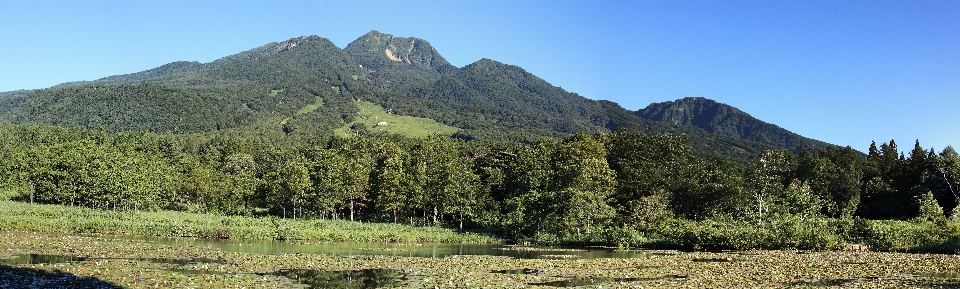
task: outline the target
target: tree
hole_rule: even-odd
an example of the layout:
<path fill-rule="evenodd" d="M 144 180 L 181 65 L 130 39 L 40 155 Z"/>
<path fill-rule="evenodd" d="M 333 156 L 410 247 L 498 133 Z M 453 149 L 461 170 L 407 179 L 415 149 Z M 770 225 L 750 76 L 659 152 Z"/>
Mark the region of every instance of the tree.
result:
<path fill-rule="evenodd" d="M 756 208 L 756 213 L 758 224 L 763 225 L 764 217 L 772 208 L 771 207 L 777 202 L 784 189 L 783 182 L 785 174 L 791 172 L 791 161 L 787 152 L 776 150 L 766 150 L 761 153 L 760 157 L 757 161 L 750 164 L 747 170 L 746 184 L 752 192 L 753 198 L 753 204 Z"/>
<path fill-rule="evenodd" d="M 950 146 L 946 146 L 941 152 L 934 165 L 933 187 L 937 188 L 936 198 L 946 211 L 954 211 L 960 202 L 960 155 Z"/>
<path fill-rule="evenodd" d="M 398 146 L 391 142 L 382 142 L 379 148 L 379 158 L 373 173 L 372 182 L 372 189 L 375 194 L 375 203 L 378 210 L 391 212 L 394 224 L 398 222 L 398 212 L 404 209 L 408 200 L 407 191 L 404 186 L 407 184 L 407 176 L 405 170 L 405 164 L 409 158 L 409 154 Z"/>
<path fill-rule="evenodd" d="M 914 203 L 920 213 L 913 219 L 919 221 L 934 221 L 945 220 L 943 208 L 938 205 L 931 192 L 918 195 L 915 199 Z"/>
<path fill-rule="evenodd" d="M 455 198 L 457 193 L 451 183 L 451 175 L 454 169 L 450 165 L 455 163 L 458 153 L 457 147 L 449 138 L 442 136 L 433 136 L 415 145 L 411 152 L 412 173 L 414 178 L 422 180 L 422 194 L 416 197 L 420 208 L 425 211 L 432 209 L 432 224 L 438 224 L 440 215 L 445 207 L 451 204 Z"/>
<path fill-rule="evenodd" d="M 603 138 L 608 153 L 606 157 L 608 165 L 616 174 L 616 189 L 612 198 L 617 210 L 625 223 L 636 228 L 646 227 L 642 220 L 647 219 L 639 216 L 652 214 L 646 209 L 662 207 L 650 205 L 650 201 L 655 200 L 669 202 L 668 206 L 684 214 L 690 212 L 689 208 L 697 205 L 689 198 L 698 194 L 694 167 L 697 163 L 686 138 L 667 135 L 644 135 L 621 129 Z"/>
<path fill-rule="evenodd" d="M 851 216 L 855 213 L 860 202 L 860 182 L 862 175 L 858 163 L 859 153 L 848 146 L 844 148 L 828 147 L 819 152 L 812 158 L 802 160 L 803 166 L 811 168 L 810 175 L 804 180 L 819 197 L 825 201 L 824 208 L 824 213 L 831 217 Z"/>
<path fill-rule="evenodd" d="M 287 218 L 287 208 L 291 208 L 292 218 L 305 217 L 310 214 L 308 210 L 310 198 L 313 192 L 313 185 L 306 162 L 301 156 L 285 150 L 270 153 L 269 162 L 264 165 L 268 168 L 261 178 L 259 196 L 264 205 L 275 211 L 279 209 L 283 218 Z"/>
<path fill-rule="evenodd" d="M 554 169 L 556 173 L 554 181 L 554 190 L 557 194 L 559 210 L 554 210 L 562 221 L 556 231 L 575 235 L 577 240 L 584 241 L 589 240 L 592 234 L 605 227 L 610 220 L 615 216 L 615 210 L 606 203 L 616 188 L 616 174 L 609 166 L 607 162 L 607 152 L 602 142 L 584 134 L 577 134 L 564 140 L 555 152 L 554 161 Z"/>
<path fill-rule="evenodd" d="M 471 217 L 475 214 L 483 199 L 481 195 L 482 189 L 480 185 L 480 178 L 473 170 L 473 165 L 470 159 L 462 156 L 454 158 L 447 168 L 447 178 L 444 190 L 448 192 L 446 195 L 450 196 L 448 204 L 446 206 L 446 211 L 457 215 L 458 227 L 461 232 L 463 229 L 463 222 L 465 217 Z"/>
<path fill-rule="evenodd" d="M 818 215 L 824 205 L 824 201 L 814 193 L 811 187 L 806 183 L 795 178 L 784 191 L 784 193 L 780 200 L 783 206 L 788 213 L 799 217 L 801 220 L 813 216 Z"/>
<path fill-rule="evenodd" d="M 707 160 L 702 161 L 700 165 L 694 166 L 695 174 L 692 179 L 697 183 L 694 190 L 684 190 L 675 194 L 675 198 L 682 201 L 674 202 L 677 213 L 687 218 L 696 219 L 711 218 L 725 216 L 741 217 L 747 214 L 751 196 L 747 195 L 748 191 L 744 189 L 744 168 L 738 164 L 721 157 L 714 157 Z"/>
<path fill-rule="evenodd" d="M 312 204 L 312 208 L 317 211 L 323 219 L 328 213 L 332 219 L 337 219 L 338 215 L 336 210 L 342 206 L 345 186 L 343 185 L 340 171 L 345 160 L 341 154 L 338 154 L 331 150 L 314 145 L 303 148 L 302 152 L 307 162 L 307 167 L 312 185 L 314 194 L 309 197 L 307 203 Z"/>
<path fill-rule="evenodd" d="M 340 159 L 339 176 L 343 187 L 341 199 L 345 200 L 348 205 L 351 222 L 355 220 L 355 212 L 358 207 L 365 206 L 371 185 L 370 178 L 373 167 L 373 160 L 371 155 L 367 153 L 370 149 L 366 140 L 362 138 L 352 138 L 337 150 L 337 154 L 341 155 Z"/>

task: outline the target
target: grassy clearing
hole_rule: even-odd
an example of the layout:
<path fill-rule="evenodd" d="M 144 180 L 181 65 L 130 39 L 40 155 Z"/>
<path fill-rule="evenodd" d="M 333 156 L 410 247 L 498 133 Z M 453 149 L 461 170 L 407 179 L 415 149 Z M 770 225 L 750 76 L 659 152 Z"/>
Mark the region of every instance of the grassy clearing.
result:
<path fill-rule="evenodd" d="M 356 120 L 334 131 L 339 135 L 348 136 L 352 135 L 349 128 L 356 123 L 364 124 L 370 132 L 383 132 L 403 135 L 408 137 L 419 138 L 437 134 L 445 135 L 449 136 L 457 132 L 457 128 L 445 125 L 432 119 L 407 116 L 400 116 L 389 113 L 382 107 L 376 104 L 366 101 L 356 102 L 359 110 L 359 114 Z M 377 125 L 383 121 L 387 125 Z"/>
<path fill-rule="evenodd" d="M 315 102 L 311 104 L 305 106 L 299 109 L 296 113 L 298 115 L 309 113 L 314 111 L 323 106 L 323 100 L 320 96 L 316 96 L 315 98 Z"/>
<path fill-rule="evenodd" d="M 816 287 L 872 288 L 934 287 L 955 288 L 960 285 L 960 278 L 956 274 L 960 265 L 960 256 L 951 255 L 891 253 L 865 253 L 818 251 L 761 251 L 715 252 L 647 251 L 644 257 L 620 259 L 565 259 L 561 260 L 523 259 L 489 256 L 456 256 L 440 258 L 385 256 L 334 256 L 319 254 L 291 254 L 269 255 L 221 251 L 204 247 L 158 245 L 146 242 L 89 236 L 60 236 L 42 233 L 0 232 L 0 248 L 5 248 L 6 256 L 37 254 L 82 257 L 85 261 L 54 264 L 17 264 L 13 258 L 3 266 L 64 272 L 83 277 L 91 276 L 110 283 L 130 288 L 189 288 L 293 287 L 293 280 L 271 275 L 257 275 L 287 268 L 312 269 L 333 271 L 387 268 L 400 270 L 404 276 L 399 287 L 412 288 L 450 288 L 471 287 L 506 288 L 541 288 L 545 285 L 571 285 L 608 288 L 730 288 Z M 143 261 L 151 258 L 166 259 L 193 258 L 197 263 L 171 264 Z"/>
<path fill-rule="evenodd" d="M 233 216 L 224 216 L 168 211 L 148 212 L 136 211 L 118 212 L 54 205 L 40 205 L 9 201 L 0 201 L 0 230 L 15 230 L 80 233 L 125 234 L 152 236 L 245 239 L 305 240 L 339 242 L 359 241 L 370 242 L 421 242 L 476 243 L 497 242 L 494 238 L 472 234 L 460 234 L 448 229 L 432 227 L 415 227 L 403 225 L 327 220 L 293 220 L 270 217 L 260 218 Z"/>

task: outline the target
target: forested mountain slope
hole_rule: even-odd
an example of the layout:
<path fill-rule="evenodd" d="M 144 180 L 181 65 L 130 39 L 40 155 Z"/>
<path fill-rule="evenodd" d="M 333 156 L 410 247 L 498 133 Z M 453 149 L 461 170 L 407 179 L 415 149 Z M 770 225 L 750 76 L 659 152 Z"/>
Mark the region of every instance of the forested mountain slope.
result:
<path fill-rule="evenodd" d="M 755 118 L 748 114 L 734 107 L 708 99 L 700 97 L 688 97 L 674 101 L 654 103 L 636 112 L 637 115 L 646 119 L 665 122 L 677 125 L 688 125 L 698 127 L 713 133 L 750 140 L 789 149 L 794 148 L 801 148 L 816 149 L 826 147 L 828 143 L 807 138 L 789 131 L 780 127 Z"/>
<path fill-rule="evenodd" d="M 450 64 L 424 39 L 398 37 L 372 31 L 341 49 L 327 39 L 316 36 L 300 37 L 269 44 L 208 63 L 178 61 L 142 72 L 108 77 L 93 81 L 67 83 L 46 89 L 0 93 L 0 122 L 48 124 L 106 130 L 110 132 L 144 130 L 161 133 L 214 133 L 225 130 L 264 134 L 313 137 L 329 134 L 350 124 L 359 114 L 357 104 L 361 101 L 373 102 L 392 114 L 429 118 L 458 129 L 453 137 L 501 142 L 529 142 L 581 132 L 597 132 L 621 128 L 649 134 L 663 133 L 685 135 L 696 154 L 703 156 L 720 155 L 744 163 L 766 148 L 791 148 L 810 143 L 822 148 L 825 144 L 773 129 L 733 108 L 723 108 L 734 121 L 723 119 L 714 126 L 698 126 L 709 108 L 674 123 L 648 120 L 641 117 L 656 118 L 655 108 L 648 114 L 629 111 L 612 102 L 591 100 L 553 85 L 519 67 L 486 59 L 458 68 Z"/>

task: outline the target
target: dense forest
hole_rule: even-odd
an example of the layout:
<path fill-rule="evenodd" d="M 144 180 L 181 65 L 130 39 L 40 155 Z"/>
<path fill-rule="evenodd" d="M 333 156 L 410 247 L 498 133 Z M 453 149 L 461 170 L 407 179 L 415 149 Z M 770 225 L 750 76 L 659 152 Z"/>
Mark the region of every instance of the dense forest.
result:
<path fill-rule="evenodd" d="M 694 153 L 700 157 L 722 156 L 744 165 L 763 150 L 782 149 L 796 152 L 803 148 L 815 150 L 828 145 L 817 141 L 791 141 L 799 137 L 783 129 L 769 129 L 748 115 L 726 114 L 721 130 L 663 119 L 644 119 L 647 115 L 624 109 L 614 102 L 592 100 L 555 86 L 519 67 L 485 58 L 460 68 L 450 65 L 426 40 L 401 37 L 371 31 L 341 49 L 327 39 L 315 36 L 300 37 L 269 44 L 207 63 L 179 61 L 141 72 L 108 77 L 92 81 L 65 83 L 51 88 L 0 93 L 0 123 L 55 125 L 105 131 L 109 133 L 144 130 L 155 133 L 234 133 L 246 136 L 267 136 L 322 137 L 331 131 L 351 126 L 358 114 L 357 101 L 373 102 L 395 115 L 428 118 L 457 129 L 453 137 L 464 140 L 532 144 L 544 138 L 560 138 L 578 133 L 608 132 L 623 128 L 636 133 L 681 135 L 687 137 Z"/>
<path fill-rule="evenodd" d="M 770 144 L 782 148 L 818 148 L 828 146 L 829 144 L 801 136 L 773 124 L 764 122 L 732 106 L 701 97 L 687 97 L 679 100 L 651 104 L 646 108 L 639 110 L 634 114 L 646 119 L 676 124 L 693 126 L 713 133 Z"/>
<path fill-rule="evenodd" d="M 78 206 L 109 210 L 173 210 L 231 215 L 264 216 L 297 219 L 312 218 L 401 223 L 419 226 L 444 226 L 551 244 L 642 244 L 652 236 L 670 236 L 694 247 L 834 247 L 841 241 L 829 239 L 843 229 L 848 234 L 878 234 L 892 224 L 867 220 L 902 220 L 897 224 L 929 224 L 916 229 L 933 235 L 927 239 L 957 242 L 960 235 L 936 229 L 957 223 L 958 188 L 960 184 L 960 157 L 951 146 L 939 152 L 916 145 L 903 153 L 893 141 L 872 146 L 866 157 L 851 148 L 829 147 L 816 151 L 767 150 L 745 165 L 721 157 L 703 158 L 694 154 L 688 140 L 680 136 L 639 134 L 623 129 L 608 133 L 578 134 L 526 144 L 471 141 L 441 136 L 420 139 L 384 134 L 295 139 L 250 138 L 223 134 L 158 134 L 146 132 L 117 132 L 31 125 L 1 125 L 0 130 L 0 174 L 6 189 L 18 191 L 17 201 Z M 763 239 L 757 244 L 732 243 L 734 236 L 715 240 L 732 229 L 753 228 L 757 234 L 783 234 L 785 230 L 799 235 Z M 898 243 L 891 241 L 874 246 L 892 248 Z"/>

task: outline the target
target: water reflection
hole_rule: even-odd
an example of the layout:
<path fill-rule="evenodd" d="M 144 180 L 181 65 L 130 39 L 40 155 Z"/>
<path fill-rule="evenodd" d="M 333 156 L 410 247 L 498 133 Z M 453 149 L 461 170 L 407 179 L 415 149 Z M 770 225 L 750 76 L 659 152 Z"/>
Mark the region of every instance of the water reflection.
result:
<path fill-rule="evenodd" d="M 154 263 L 176 265 L 184 265 L 204 263 L 227 264 L 222 260 L 203 258 L 146 258 L 92 258 L 63 255 L 29 254 L 24 254 L 20 255 L 16 255 L 0 256 L 0 264 L 11 265 L 53 264 L 63 263 L 82 262 L 87 261 L 119 259 L 144 261 Z"/>
<path fill-rule="evenodd" d="M 282 276 L 294 280 L 298 283 L 308 285 L 314 288 L 371 288 L 394 287 L 401 286 L 405 284 L 407 280 L 406 275 L 403 271 L 391 269 L 372 269 L 340 271 L 330 271 L 303 269 L 290 269 L 277 271 L 272 275 Z"/>
<path fill-rule="evenodd" d="M 489 271 L 492 273 L 499 274 L 526 274 L 526 275 L 539 273 L 540 271 L 536 269 L 526 268 L 522 268 L 524 269 L 501 270 L 493 270 Z"/>
<path fill-rule="evenodd" d="M 537 283 L 530 283 L 530 285 L 560 287 L 567 287 L 590 286 L 604 284 L 609 284 L 625 282 L 644 281 L 650 281 L 668 278 L 666 277 L 638 278 L 620 278 L 598 277 L 594 277 L 586 276 L 588 277 L 575 276 L 567 279 Z"/>
<path fill-rule="evenodd" d="M 52 264 L 76 262 L 86 261 L 87 258 L 71 256 L 59 255 L 28 254 L 26 255 L 11 255 L 0 258 L 0 264 L 11 265 L 20 265 L 24 264 L 28 265 L 33 264 Z"/>
<path fill-rule="evenodd" d="M 941 278 L 960 279 L 960 272 L 955 272 L 957 273 L 924 273 L 916 274 L 919 276 L 924 277 Z"/>
<path fill-rule="evenodd" d="M 269 240 L 225 240 L 124 236 L 119 238 L 173 246 L 192 246 L 219 249 L 224 251 L 263 254 L 284 254 L 289 253 L 322 254 L 337 256 L 370 255 L 377 255 L 411 257 L 428 257 L 439 258 L 457 255 L 477 255 L 500 256 L 528 259 L 567 258 L 589 259 L 598 258 L 633 258 L 646 256 L 647 253 L 635 251 L 619 251 L 609 248 L 599 248 L 595 247 L 574 249 L 562 248 L 535 248 L 523 247 L 522 249 L 504 244 L 446 244 L 442 243 L 408 244 L 365 242 L 337 243 L 283 241 Z"/>

